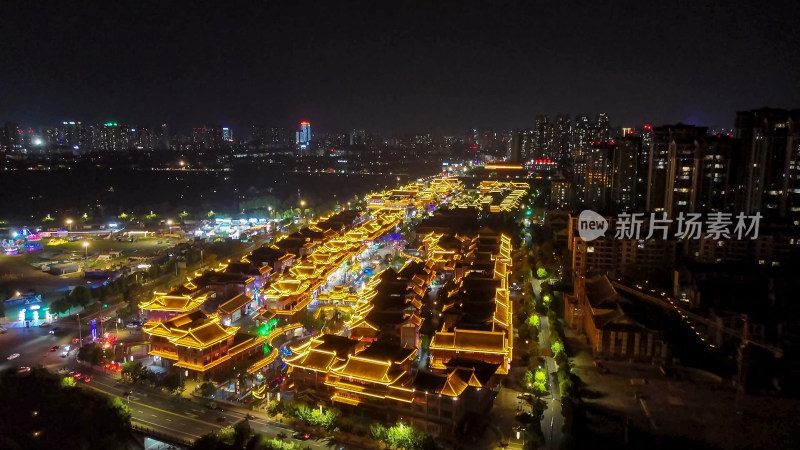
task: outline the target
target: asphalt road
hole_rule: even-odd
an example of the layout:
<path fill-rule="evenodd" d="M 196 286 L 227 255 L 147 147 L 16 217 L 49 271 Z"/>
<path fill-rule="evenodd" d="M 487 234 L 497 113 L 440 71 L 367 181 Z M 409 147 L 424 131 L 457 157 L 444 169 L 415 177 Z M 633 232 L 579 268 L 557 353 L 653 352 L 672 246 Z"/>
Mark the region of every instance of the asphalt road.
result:
<path fill-rule="evenodd" d="M 33 368 L 42 366 L 54 371 L 67 364 L 67 358 L 61 358 L 62 348 L 66 345 L 72 345 L 73 334 L 77 338 L 77 322 L 73 317 L 71 321 L 63 320 L 55 322 L 49 327 L 13 327 L 9 325 L 4 325 L 9 332 L 0 335 L 0 370 L 27 366 Z M 12 353 L 20 353 L 19 357 L 12 360 L 5 359 Z M 50 347 L 57 345 L 61 348 L 54 352 L 50 352 Z M 56 325 L 59 329 L 56 334 L 48 334 Z M 76 350 L 71 350 L 73 356 Z"/>
<path fill-rule="evenodd" d="M 91 376 L 91 381 L 80 386 L 97 390 L 108 395 L 120 397 L 129 405 L 133 421 L 149 428 L 187 440 L 194 440 L 206 434 L 245 419 L 245 411 L 223 405 L 223 411 L 209 409 L 197 401 L 182 401 L 148 387 L 138 387 L 131 389 L 130 385 L 118 383 L 116 379 L 95 368 L 89 369 L 75 360 L 77 346 L 72 344 L 73 337 L 77 335 L 77 320 L 73 317 L 69 321 L 63 320 L 55 323 L 61 333 L 54 335 L 49 334 L 50 327 L 11 327 L 6 334 L 0 334 L 0 370 L 12 369 L 27 366 L 32 368 L 42 366 L 54 373 L 63 368 L 80 371 Z M 273 437 L 282 432 L 291 438 L 293 430 L 267 420 L 261 413 L 254 412 L 255 419 L 249 421 L 254 431 Z M 328 448 L 325 442 L 312 439 L 303 444 L 316 449 Z M 68 358 L 61 358 L 62 347 L 69 344 L 72 348 Z M 20 353 L 19 357 L 10 361 L 5 358 L 13 353 Z M 121 396 L 128 390 L 133 392 L 129 400 Z M 60 345 L 59 350 L 50 353 L 50 347 Z M 85 333 L 89 326 L 83 325 Z"/>
<path fill-rule="evenodd" d="M 234 424 L 245 419 L 247 411 L 221 404 L 222 411 L 209 408 L 200 400 L 189 401 L 165 394 L 145 386 L 132 387 L 128 384 L 120 383 L 112 376 L 96 372 L 91 381 L 83 386 L 123 399 L 130 409 L 133 421 L 149 428 L 187 440 L 195 440 L 206 434 Z M 272 438 L 283 432 L 291 441 L 292 429 L 268 420 L 257 412 L 250 412 L 255 417 L 249 420 L 251 428 L 256 432 Z M 317 449 L 325 449 L 329 447 L 324 440 L 309 439 L 302 445 Z M 133 392 L 128 398 L 122 395 L 127 391 Z"/>
<path fill-rule="evenodd" d="M 557 365 L 553 358 L 548 356 L 545 360 L 548 376 L 548 390 L 551 395 L 543 398 L 547 403 L 547 407 L 544 412 L 541 424 L 546 443 L 545 447 L 549 449 L 559 449 L 563 438 L 562 425 L 563 427 L 563 416 L 561 412 L 561 395 L 559 389 L 557 374 Z M 549 323 L 546 316 L 540 316 L 540 332 L 539 337 L 540 343 L 550 343 Z"/>

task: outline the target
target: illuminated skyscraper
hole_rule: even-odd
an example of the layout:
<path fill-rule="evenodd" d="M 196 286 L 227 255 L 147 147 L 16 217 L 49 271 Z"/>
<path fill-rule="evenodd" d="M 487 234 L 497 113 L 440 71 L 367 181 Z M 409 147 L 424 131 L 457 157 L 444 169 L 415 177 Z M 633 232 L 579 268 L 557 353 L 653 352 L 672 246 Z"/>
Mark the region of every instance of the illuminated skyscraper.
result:
<path fill-rule="evenodd" d="M 740 206 L 744 212 L 751 214 L 759 211 L 770 216 L 790 219 L 796 225 L 800 224 L 800 172 L 797 168 L 800 157 L 800 110 L 791 110 L 763 108 L 759 110 L 737 112 L 735 127 L 735 137 L 741 141 L 741 156 L 744 163 L 739 170 L 739 186 Z"/>
<path fill-rule="evenodd" d="M 233 141 L 232 132 L 229 127 L 223 127 L 222 130 L 223 141 L 227 142 L 231 142 Z"/>
<path fill-rule="evenodd" d="M 587 206 L 597 210 L 605 210 L 608 202 L 612 178 L 612 172 L 611 155 L 614 146 L 608 143 L 602 143 L 598 142 L 590 147 L 585 156 L 586 166 L 584 200 Z"/>
<path fill-rule="evenodd" d="M 636 204 L 637 198 L 637 180 L 638 158 L 642 143 L 641 137 L 630 134 L 612 142 L 613 146 L 611 166 L 611 188 L 610 203 L 614 212 L 630 212 L 643 207 L 644 203 L 640 207 Z"/>
<path fill-rule="evenodd" d="M 311 129 L 310 122 L 306 121 L 300 122 L 300 129 L 297 133 L 297 137 L 296 141 L 297 145 L 299 145 L 301 149 L 307 148 L 311 140 Z"/>

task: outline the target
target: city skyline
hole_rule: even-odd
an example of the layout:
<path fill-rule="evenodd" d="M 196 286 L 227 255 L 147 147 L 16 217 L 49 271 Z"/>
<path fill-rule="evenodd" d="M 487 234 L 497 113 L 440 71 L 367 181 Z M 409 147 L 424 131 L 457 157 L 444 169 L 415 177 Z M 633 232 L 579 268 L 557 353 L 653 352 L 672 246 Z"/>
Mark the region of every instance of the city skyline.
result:
<path fill-rule="evenodd" d="M 800 422 L 800 277 L 800 62 L 800 2 L 587 1 L 425 2 L 42 2 L 0 1 L 0 174 L 0 367 L 0 448 L 204 449 L 208 450 L 374 448 L 417 450 L 527 450 L 608 447 L 661 449 L 784 448 L 795 442 Z"/>
<path fill-rule="evenodd" d="M 425 129 L 448 133 L 467 126 L 524 128 L 538 113 L 607 113 L 623 125 L 654 122 L 730 126 L 730 111 L 767 107 L 789 108 L 800 101 L 798 51 L 789 44 L 797 41 L 798 30 L 790 24 L 799 6 L 788 1 L 776 6 L 783 13 L 766 15 L 754 4 L 650 6 L 615 1 L 612 6 L 590 3 L 567 8 L 551 5 L 516 4 L 506 8 L 485 8 L 469 2 L 456 8 L 439 5 L 349 7 L 310 4 L 299 21 L 293 11 L 276 6 L 225 7 L 211 12 L 175 2 L 154 11 L 122 5 L 67 8 L 4 4 L 5 16 L 18 18 L 5 26 L 4 40 L 16 43 L 0 59 L 4 66 L 16 68 L 0 75 L 4 103 L 0 108 L 2 120 L 58 122 L 80 117 L 89 122 L 163 123 L 186 129 L 198 123 L 226 123 L 234 129 L 246 128 L 251 122 L 270 124 L 314 118 L 316 130 L 357 129 L 394 132 Z"/>

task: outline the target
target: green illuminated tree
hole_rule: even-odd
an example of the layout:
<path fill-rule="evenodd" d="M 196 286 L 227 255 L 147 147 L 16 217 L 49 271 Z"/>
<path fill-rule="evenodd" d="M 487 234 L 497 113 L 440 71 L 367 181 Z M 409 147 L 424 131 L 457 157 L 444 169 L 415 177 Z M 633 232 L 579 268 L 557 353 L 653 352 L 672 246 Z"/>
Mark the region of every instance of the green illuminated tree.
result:
<path fill-rule="evenodd" d="M 387 428 L 381 424 L 375 423 L 370 426 L 370 434 L 373 440 L 380 441 L 384 441 L 387 436 Z"/>
<path fill-rule="evenodd" d="M 61 386 L 64 387 L 75 387 L 77 384 L 75 379 L 71 376 L 67 376 L 61 379 Z"/>

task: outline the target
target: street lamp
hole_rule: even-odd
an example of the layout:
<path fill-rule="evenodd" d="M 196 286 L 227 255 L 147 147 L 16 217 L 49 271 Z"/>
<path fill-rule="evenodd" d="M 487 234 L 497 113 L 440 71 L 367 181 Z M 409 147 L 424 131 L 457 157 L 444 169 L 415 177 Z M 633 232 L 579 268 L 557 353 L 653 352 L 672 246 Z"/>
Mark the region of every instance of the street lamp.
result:
<path fill-rule="evenodd" d="M 85 258 L 87 261 L 87 265 L 88 263 L 88 251 L 89 243 L 88 241 L 84 241 L 83 244 L 82 244 L 85 249 Z"/>
<path fill-rule="evenodd" d="M 66 223 L 69 227 L 69 231 L 71 232 L 71 229 L 73 221 L 72 219 L 68 219 L 67 218 Z"/>
<path fill-rule="evenodd" d="M 78 326 L 79 336 L 79 347 L 82 347 L 82 331 L 80 319 L 80 313 L 77 313 Z"/>

